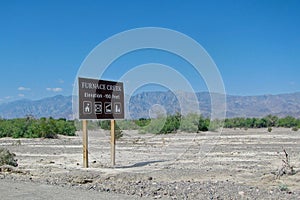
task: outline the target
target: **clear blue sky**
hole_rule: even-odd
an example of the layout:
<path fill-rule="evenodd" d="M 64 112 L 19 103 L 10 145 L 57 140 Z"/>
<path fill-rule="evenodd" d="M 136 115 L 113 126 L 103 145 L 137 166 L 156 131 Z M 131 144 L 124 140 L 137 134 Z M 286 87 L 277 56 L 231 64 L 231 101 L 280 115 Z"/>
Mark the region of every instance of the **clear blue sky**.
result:
<path fill-rule="evenodd" d="M 94 0 L 80 1 L 70 1 L 53 0 L 49 1 L 15 0 L 2 0 L 0 4 L 0 49 L 1 85 L 0 102 L 10 101 L 22 98 L 37 99 L 58 94 L 71 95 L 72 91 L 72 85 L 78 69 L 84 59 L 92 49 L 102 41 L 115 34 L 129 29 L 148 26 L 169 28 L 183 33 L 193 38 L 205 48 L 217 65 L 221 73 L 228 94 L 239 95 L 253 95 L 287 93 L 300 91 L 300 1 L 284 0 L 280 1 L 272 0 L 267 1 L 263 0 L 233 1 L 229 0 L 207 1 L 156 0 L 146 1 L 98 1 Z"/>

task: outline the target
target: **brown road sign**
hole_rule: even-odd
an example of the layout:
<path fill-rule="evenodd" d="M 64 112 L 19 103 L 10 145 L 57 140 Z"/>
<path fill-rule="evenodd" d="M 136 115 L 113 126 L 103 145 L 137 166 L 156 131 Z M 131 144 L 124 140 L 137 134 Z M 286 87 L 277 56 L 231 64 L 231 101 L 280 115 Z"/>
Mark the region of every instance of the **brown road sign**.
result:
<path fill-rule="evenodd" d="M 122 82 L 118 82 L 103 80 L 92 79 L 86 78 L 78 78 L 79 96 L 79 119 L 124 119 L 124 88 Z"/>

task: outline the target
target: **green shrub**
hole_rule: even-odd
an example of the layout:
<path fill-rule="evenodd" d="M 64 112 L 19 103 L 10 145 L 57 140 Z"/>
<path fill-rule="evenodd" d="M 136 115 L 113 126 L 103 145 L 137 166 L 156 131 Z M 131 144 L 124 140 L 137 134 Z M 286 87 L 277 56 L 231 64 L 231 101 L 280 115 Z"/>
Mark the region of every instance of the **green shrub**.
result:
<path fill-rule="evenodd" d="M 99 122 L 101 128 L 105 130 L 111 130 L 111 120 L 103 120 Z M 117 140 L 121 138 L 122 136 L 123 138 L 123 133 L 121 129 L 120 128 L 116 122 L 115 124 L 115 137 Z"/>
<path fill-rule="evenodd" d="M 282 191 L 289 191 L 289 189 L 287 185 L 285 184 L 280 184 L 279 186 L 279 190 Z"/>
<path fill-rule="evenodd" d="M 134 122 L 137 126 L 142 127 L 144 127 L 150 124 L 151 123 L 151 119 L 141 118 L 138 120 L 134 120 Z"/>
<path fill-rule="evenodd" d="M 168 116 L 166 117 L 160 117 L 153 119 L 140 119 L 135 123 L 142 126 L 135 128 L 139 130 L 139 133 L 165 134 L 177 132 L 179 130 L 187 132 L 189 132 L 208 131 L 210 126 L 210 120 L 207 118 L 205 118 L 200 115 L 192 113 L 185 116 L 181 116 L 178 112 L 177 114 Z M 217 119 L 215 125 L 219 126 L 219 121 L 218 123 Z"/>
<path fill-rule="evenodd" d="M 18 166 L 17 161 L 15 158 L 16 155 L 13 153 L 12 153 L 8 150 L 4 148 L 0 148 L 0 166 L 5 165 L 10 165 L 15 167 Z"/>
<path fill-rule="evenodd" d="M 47 138 L 57 138 L 57 134 L 59 134 L 71 136 L 75 135 L 76 129 L 75 124 L 74 126 L 74 121 L 69 121 L 65 119 L 58 119 L 58 120 L 51 118 L 43 118 L 39 119 L 29 118 L 14 119 L 6 120 L 0 120 L 0 137 L 4 137 L 23 138 L 21 137 L 30 138 L 44 137 Z"/>
<path fill-rule="evenodd" d="M 176 132 L 179 129 L 181 121 L 181 115 L 179 114 L 178 114 L 171 116 L 167 116 L 165 123 L 161 130 L 159 132 L 160 134 L 164 134 Z"/>
<path fill-rule="evenodd" d="M 111 126 L 110 123 L 111 125 L 110 121 L 111 122 L 110 120 L 103 120 L 99 121 L 99 124 L 100 128 L 106 130 L 110 130 Z"/>
<path fill-rule="evenodd" d="M 268 127 L 267 131 L 270 132 L 272 132 L 272 128 L 270 127 Z"/>
<path fill-rule="evenodd" d="M 198 126 L 198 131 L 204 131 L 204 132 L 209 130 L 210 121 L 207 117 L 206 120 L 204 117 L 200 116 Z"/>
<path fill-rule="evenodd" d="M 213 131 L 214 132 L 218 130 L 218 128 L 222 127 L 221 126 L 219 122 L 220 121 L 214 120 L 216 121 L 211 121 L 208 127 L 209 132 L 210 131 Z"/>
<path fill-rule="evenodd" d="M 155 119 L 151 119 L 151 121 L 147 126 L 141 127 L 138 128 L 139 132 L 139 133 L 143 134 L 147 133 L 158 134 L 164 133 L 162 131 L 163 127 L 165 132 L 168 129 L 165 126 L 166 120 L 168 119 L 161 117 Z"/>
<path fill-rule="evenodd" d="M 190 132 L 198 132 L 199 118 L 201 117 L 197 114 L 189 114 L 186 116 L 182 117 L 180 124 L 180 129 L 181 131 Z"/>
<path fill-rule="evenodd" d="M 180 126 L 180 130 L 186 132 L 197 132 L 198 130 L 198 126 L 199 125 L 195 124 L 187 119 L 183 119 Z"/>
<path fill-rule="evenodd" d="M 136 120 L 119 120 L 117 121 L 116 121 L 118 126 L 119 126 L 121 130 L 136 130 L 140 128 L 136 123 Z M 146 119 L 149 120 L 149 124 L 151 120 L 150 119 Z M 142 124 L 141 127 L 143 127 Z"/>
<path fill-rule="evenodd" d="M 294 127 L 293 126 L 292 131 L 298 131 L 300 129 L 298 127 Z"/>

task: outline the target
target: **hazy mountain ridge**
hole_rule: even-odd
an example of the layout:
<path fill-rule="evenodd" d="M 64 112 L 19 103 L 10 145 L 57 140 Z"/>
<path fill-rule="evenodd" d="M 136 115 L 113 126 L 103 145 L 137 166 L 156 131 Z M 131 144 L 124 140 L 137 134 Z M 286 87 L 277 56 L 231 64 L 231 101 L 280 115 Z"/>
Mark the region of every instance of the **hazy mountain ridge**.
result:
<path fill-rule="evenodd" d="M 274 95 L 248 96 L 241 96 L 227 95 L 227 118 L 238 117 L 262 117 L 270 114 L 282 117 L 289 115 L 295 117 L 300 118 L 300 92 L 295 93 Z M 50 97 L 39 100 L 20 100 L 0 105 L 0 117 L 5 118 L 19 118 L 31 115 L 37 118 L 44 117 L 64 118 L 71 119 L 72 117 L 72 96 L 59 96 Z M 149 117 L 149 111 L 152 106 L 158 104 L 165 109 L 166 113 L 173 114 L 177 112 L 186 114 L 195 110 L 195 102 L 189 101 L 192 94 L 183 92 L 177 93 L 175 94 L 169 91 L 170 92 L 144 92 L 131 97 L 128 105 L 129 111 L 126 116 L 132 118 Z M 210 96 L 209 92 L 201 92 L 196 94 L 199 105 L 201 113 L 205 116 L 209 116 L 211 107 Z"/>
<path fill-rule="evenodd" d="M 238 116 L 245 117 L 260 117 L 264 116 L 268 114 L 276 115 L 280 117 L 283 117 L 288 115 L 299 118 L 300 116 L 300 92 L 296 93 L 286 94 L 272 95 L 250 96 L 240 97 L 242 96 L 227 96 L 227 107 L 228 105 L 227 116 L 230 117 L 234 117 Z"/>
<path fill-rule="evenodd" d="M 38 100 L 29 100 L 27 99 L 15 101 L 3 104 L 0 105 L 0 117 L 5 118 L 21 118 L 26 116 L 31 115 L 37 118 L 43 117 L 64 118 L 68 119 L 72 118 L 72 100 L 71 96 L 67 96 L 57 95 L 58 96 L 50 97 Z"/>

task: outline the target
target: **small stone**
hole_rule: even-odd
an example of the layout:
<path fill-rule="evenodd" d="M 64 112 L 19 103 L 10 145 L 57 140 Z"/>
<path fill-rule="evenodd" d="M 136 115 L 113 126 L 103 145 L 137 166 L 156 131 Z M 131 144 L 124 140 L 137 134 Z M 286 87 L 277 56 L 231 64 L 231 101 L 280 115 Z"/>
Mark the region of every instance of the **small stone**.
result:
<path fill-rule="evenodd" d="M 244 191 L 240 191 L 237 193 L 241 196 L 244 196 Z"/>

